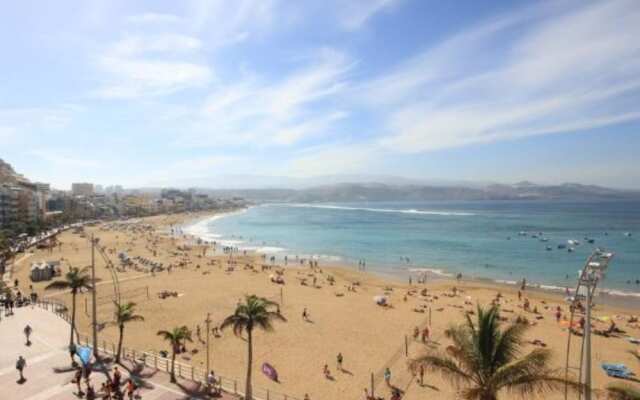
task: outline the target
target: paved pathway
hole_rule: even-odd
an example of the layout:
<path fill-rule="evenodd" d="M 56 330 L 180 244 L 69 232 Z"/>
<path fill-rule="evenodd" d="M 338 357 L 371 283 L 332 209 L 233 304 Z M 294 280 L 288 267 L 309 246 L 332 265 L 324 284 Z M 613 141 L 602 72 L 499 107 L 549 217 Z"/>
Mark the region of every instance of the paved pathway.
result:
<path fill-rule="evenodd" d="M 51 312 L 37 307 L 16 308 L 13 316 L 5 317 L 3 313 L 0 323 L 0 389 L 0 398 L 15 400 L 60 400 L 78 398 L 74 393 L 75 385 L 71 383 L 73 372 L 54 372 L 56 368 L 68 369 L 70 362 L 67 350 L 69 327 L 66 322 Z M 139 371 L 144 378 L 145 384 L 140 393 L 142 400 L 208 399 L 197 394 L 197 385 L 189 381 L 181 381 L 176 385 L 169 383 L 169 375 L 146 368 Z M 19 354 L 26 358 L 27 366 L 24 373 L 26 380 L 23 384 L 18 384 L 18 374 L 14 366 Z M 92 374 L 92 383 L 97 390 L 106 377 L 97 371 Z M 31 346 L 26 346 L 23 329 L 28 324 L 32 327 Z M 231 400 L 235 397 L 226 395 L 220 400 Z"/>

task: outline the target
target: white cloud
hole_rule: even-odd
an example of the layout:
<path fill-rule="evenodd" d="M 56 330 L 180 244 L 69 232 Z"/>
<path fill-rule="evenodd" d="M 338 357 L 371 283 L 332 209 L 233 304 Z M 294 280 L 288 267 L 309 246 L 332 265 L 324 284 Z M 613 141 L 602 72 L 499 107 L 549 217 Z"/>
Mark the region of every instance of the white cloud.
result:
<path fill-rule="evenodd" d="M 313 147 L 306 149 L 295 154 L 293 158 L 287 162 L 279 173 L 295 177 L 307 177 L 323 175 L 363 173 L 371 173 L 377 160 L 380 161 L 381 154 L 376 146 L 350 143 L 335 143 L 335 144 Z"/>
<path fill-rule="evenodd" d="M 335 107 L 332 102 L 347 86 L 346 76 L 354 65 L 343 54 L 328 50 L 319 51 L 320 57 L 310 61 L 312 66 L 297 70 L 274 82 L 268 82 L 256 77 L 249 77 L 236 84 L 219 86 L 210 94 L 195 122 L 191 132 L 186 132 L 178 139 L 178 143 L 188 146 L 216 145 L 221 143 L 246 144 L 293 144 L 311 136 L 328 132 L 333 124 L 346 117 L 346 112 Z"/>
<path fill-rule="evenodd" d="M 180 34 L 156 34 L 158 35 L 136 36 L 128 36 L 115 43 L 108 52 L 113 55 L 122 56 L 136 56 L 145 53 L 192 53 L 202 48 L 202 42 L 198 39 L 194 37 Z"/>
<path fill-rule="evenodd" d="M 275 19 L 275 9 L 278 2 L 274 0 L 237 0 L 232 2 L 223 0 L 193 0 L 188 3 L 190 21 L 190 25 L 195 31 L 202 32 L 207 39 L 207 43 L 212 46 L 220 46 L 238 43 L 245 40 L 254 33 L 262 32 L 271 27 Z"/>
<path fill-rule="evenodd" d="M 112 45 L 105 53 L 97 58 L 97 66 L 108 75 L 106 79 L 107 83 L 95 92 L 98 97 L 107 98 L 133 98 L 137 97 L 165 95 L 186 89 L 204 87 L 212 80 L 213 74 L 208 65 L 192 60 L 197 57 L 197 52 L 202 46 L 201 40 L 193 37 L 176 34 L 164 34 L 160 35 L 136 36 L 126 37 Z"/>
<path fill-rule="evenodd" d="M 26 152 L 27 155 L 39 158 L 49 163 L 54 168 L 79 168 L 96 167 L 100 165 L 96 160 L 88 159 L 69 154 L 69 151 L 57 148 L 48 148 L 46 149 L 34 149 Z"/>
<path fill-rule="evenodd" d="M 389 8 L 394 4 L 397 3 L 397 0 L 351 0 L 347 1 L 339 1 L 337 6 L 341 8 L 339 19 L 343 28 L 347 30 L 356 30 L 363 26 L 366 22 L 369 19 L 377 13 Z"/>
<path fill-rule="evenodd" d="M 139 14 L 126 17 L 126 21 L 133 24 L 170 24 L 182 22 L 183 18 L 172 14 L 158 13 L 149 12 L 147 13 Z"/>
<path fill-rule="evenodd" d="M 534 135 L 584 130 L 640 119 L 634 102 L 629 98 L 637 98 L 640 93 L 640 41 L 634 38 L 640 37 L 640 8 L 632 0 L 591 4 L 543 18 L 539 10 L 531 9 L 485 24 L 462 33 L 405 63 L 389 74 L 362 87 L 359 95 L 372 111 L 383 109 L 387 135 L 378 141 L 387 148 L 406 152 L 422 152 L 477 143 L 484 143 Z"/>
<path fill-rule="evenodd" d="M 4 144 L 15 140 L 33 132 L 46 133 L 54 131 L 58 131 L 68 126 L 71 122 L 75 113 L 81 109 L 74 105 L 62 105 L 64 106 L 50 107 L 12 108 L 0 108 L 0 138 Z"/>

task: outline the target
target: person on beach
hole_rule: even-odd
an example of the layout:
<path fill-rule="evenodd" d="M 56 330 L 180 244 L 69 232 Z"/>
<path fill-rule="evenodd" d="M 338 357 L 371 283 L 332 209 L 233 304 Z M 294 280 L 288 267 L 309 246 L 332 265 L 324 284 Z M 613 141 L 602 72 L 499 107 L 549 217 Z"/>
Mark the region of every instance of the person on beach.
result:
<path fill-rule="evenodd" d="M 302 317 L 304 321 L 308 321 L 308 319 L 309 321 L 308 316 L 309 318 L 306 306 L 303 310 Z"/>
<path fill-rule="evenodd" d="M 331 374 L 327 364 L 325 364 L 323 368 L 323 373 L 326 379 L 330 379 L 331 378 Z"/>
<path fill-rule="evenodd" d="M 386 384 L 389 385 L 390 385 L 391 373 L 390 369 L 387 367 L 384 372 L 384 379 Z"/>
<path fill-rule="evenodd" d="M 424 384 L 424 376 L 425 370 L 423 365 L 420 365 L 419 372 L 420 386 L 423 386 Z"/>
<path fill-rule="evenodd" d="M 77 368 L 75 374 L 74 373 L 73 383 L 75 383 L 77 388 L 77 393 L 75 394 L 79 397 L 83 397 L 84 396 L 84 392 L 83 392 L 81 387 L 82 375 L 82 370 L 81 368 Z"/>
<path fill-rule="evenodd" d="M 25 382 L 26 380 L 24 377 L 23 372 L 26 367 L 26 360 L 21 356 L 19 356 L 16 362 L 16 369 L 18 370 L 19 374 L 19 378 L 18 383 L 21 384 Z"/>
<path fill-rule="evenodd" d="M 415 325 L 413 332 L 413 336 L 414 340 L 418 340 L 419 334 L 420 336 L 420 331 L 418 327 L 416 326 Z"/>
<path fill-rule="evenodd" d="M 422 332 L 422 342 L 425 343 L 429 340 L 430 332 L 428 327 L 425 327 Z"/>
<path fill-rule="evenodd" d="M 126 386 L 126 390 L 127 394 L 129 400 L 133 400 L 134 398 L 134 393 L 136 389 L 136 385 L 134 383 L 132 379 L 128 379 Z"/>
<path fill-rule="evenodd" d="M 26 339 L 26 346 L 30 346 L 31 345 L 30 336 L 32 332 L 32 328 L 27 324 L 24 329 L 23 331 L 25 335 Z"/>
<path fill-rule="evenodd" d="M 111 387 L 110 382 L 103 382 L 101 386 L 102 398 L 102 400 L 110 400 L 112 399 L 111 392 Z"/>
<path fill-rule="evenodd" d="M 343 355 L 340 353 L 338 353 L 337 358 L 337 368 L 340 372 L 341 371 L 343 370 L 342 366 L 343 360 Z"/>
<path fill-rule="evenodd" d="M 96 395 L 95 391 L 93 387 L 90 383 L 87 383 L 87 387 L 86 398 L 88 400 L 94 400 L 96 399 Z"/>
<path fill-rule="evenodd" d="M 304 398 L 303 400 L 310 400 L 309 394 L 307 393 L 305 393 Z"/>
<path fill-rule="evenodd" d="M 117 397 L 120 392 L 120 385 L 122 376 L 117 366 L 116 366 L 114 370 L 113 379 L 112 386 L 113 384 L 113 391 L 116 395 Z"/>

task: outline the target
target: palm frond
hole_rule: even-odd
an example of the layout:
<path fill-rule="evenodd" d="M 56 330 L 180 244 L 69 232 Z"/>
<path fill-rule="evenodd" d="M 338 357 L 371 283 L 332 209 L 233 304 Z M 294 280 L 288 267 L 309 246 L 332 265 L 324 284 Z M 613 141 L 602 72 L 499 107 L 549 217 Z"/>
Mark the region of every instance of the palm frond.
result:
<path fill-rule="evenodd" d="M 415 359 L 410 362 L 410 367 L 413 371 L 417 371 L 420 366 L 423 366 L 427 370 L 439 372 L 445 377 L 453 381 L 456 385 L 460 385 L 462 383 L 468 383 L 473 381 L 473 376 L 462 370 L 454 360 L 444 355 L 434 352 Z"/>
<path fill-rule="evenodd" d="M 606 388 L 607 395 L 610 400 L 640 400 L 640 388 L 629 385 L 630 384 L 612 383 L 614 384 L 609 384 Z"/>
<path fill-rule="evenodd" d="M 52 282 L 45 287 L 45 290 L 59 289 L 57 290 L 66 289 L 70 288 L 69 283 L 70 282 L 58 280 L 60 281 L 56 281 Z"/>

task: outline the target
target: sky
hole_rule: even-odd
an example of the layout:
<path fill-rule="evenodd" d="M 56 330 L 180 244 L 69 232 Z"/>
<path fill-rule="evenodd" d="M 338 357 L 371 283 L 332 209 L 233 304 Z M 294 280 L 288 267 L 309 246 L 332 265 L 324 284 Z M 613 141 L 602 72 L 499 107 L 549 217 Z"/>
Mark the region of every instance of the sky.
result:
<path fill-rule="evenodd" d="M 79 181 L 130 187 L 200 185 L 224 186 L 224 180 L 252 176 L 308 178 L 331 175 L 386 176 L 421 180 L 495 182 L 531 181 L 552 184 L 571 182 L 640 189 L 640 2 L 635 0 L 587 1 L 583 0 L 529 1 L 342 0 L 130 1 L 111 0 L 46 2 L 26 0 L 4 4 L 0 17 L 0 157 L 34 181 L 50 182 L 62 190 Z"/>

